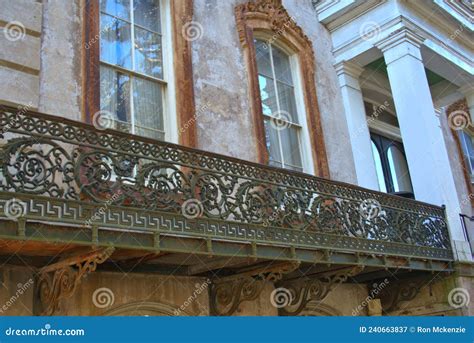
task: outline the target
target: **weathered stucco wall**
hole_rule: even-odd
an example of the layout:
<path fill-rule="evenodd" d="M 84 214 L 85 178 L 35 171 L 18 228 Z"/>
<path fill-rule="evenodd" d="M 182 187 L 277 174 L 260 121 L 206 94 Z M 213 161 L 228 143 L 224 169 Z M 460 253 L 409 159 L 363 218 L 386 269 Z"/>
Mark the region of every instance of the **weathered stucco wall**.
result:
<path fill-rule="evenodd" d="M 41 2 L 33 0 L 22 0 L 14 1 L 0 0 L 0 21 L 6 23 L 0 35 L 0 77 L 3 81 L 0 85 L 0 103 L 17 106 L 79 120 L 81 119 L 81 57 L 82 51 L 81 16 L 81 0 L 70 1 L 50 0 Z"/>
<path fill-rule="evenodd" d="M 42 16 L 43 5 L 37 1 L 29 0 L 20 0 L 16 1 L 0 0 L 0 23 L 5 23 L 0 25 L 0 80 L 0 103 L 5 103 L 11 105 L 29 106 L 28 108 L 37 109 L 39 101 L 39 81 Z"/>
<path fill-rule="evenodd" d="M 32 269 L 27 267 L 18 267 L 5 265 L 0 268 L 0 316 L 26 316 L 33 315 L 33 303 L 35 287 Z"/>
<path fill-rule="evenodd" d="M 194 0 L 194 20 L 203 26 L 202 37 L 193 42 L 193 69 L 195 86 L 196 112 L 205 107 L 204 113 L 197 118 L 198 142 L 199 148 L 232 156 L 252 161 L 256 161 L 256 144 L 249 104 L 247 88 L 246 67 L 239 41 L 234 16 L 234 7 L 243 1 L 230 0 L 226 1 L 210 0 Z"/>
<path fill-rule="evenodd" d="M 176 315 L 174 311 L 179 311 L 180 315 L 208 315 L 209 311 L 208 296 L 208 283 L 206 278 L 180 277 L 162 275 L 110 272 L 97 272 L 89 275 L 82 283 L 79 291 L 71 298 L 63 302 L 61 314 L 68 315 Z"/>
<path fill-rule="evenodd" d="M 81 88 L 81 58 L 83 51 L 80 1 L 49 0 L 44 2 L 43 11 L 43 28 L 42 33 L 40 82 L 39 111 L 66 117 L 77 120 L 81 120 L 81 103 L 82 99 Z"/>

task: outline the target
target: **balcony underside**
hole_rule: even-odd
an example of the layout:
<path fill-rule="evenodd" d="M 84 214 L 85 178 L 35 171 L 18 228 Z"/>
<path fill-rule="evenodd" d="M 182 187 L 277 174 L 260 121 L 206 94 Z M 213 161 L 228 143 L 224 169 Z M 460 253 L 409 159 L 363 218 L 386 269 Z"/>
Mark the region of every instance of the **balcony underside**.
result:
<path fill-rule="evenodd" d="M 327 265 L 336 268 L 346 265 L 360 265 L 377 269 L 416 270 L 447 272 L 452 271 L 452 258 L 450 251 L 435 248 L 414 246 L 406 244 L 332 235 L 319 233 L 297 232 L 290 230 L 264 228 L 264 234 L 261 227 L 211 220 L 207 218 L 191 220 L 179 215 L 146 211 L 139 213 L 123 207 L 109 207 L 105 218 L 109 218 L 111 222 L 94 228 L 84 227 L 83 223 L 91 212 L 90 204 L 82 202 L 60 202 L 38 196 L 17 196 L 16 198 L 28 205 L 28 221 L 0 220 L 0 237 L 3 241 L 2 255 L 8 255 L 5 247 L 14 246 L 14 253 L 18 255 L 33 256 L 60 256 L 63 250 L 102 247 L 113 247 L 117 249 L 113 256 L 120 256 L 120 251 L 134 259 L 145 256 L 151 256 L 143 266 L 134 269 L 141 269 L 152 272 L 166 272 L 167 268 L 183 275 L 190 274 L 180 266 L 181 262 L 171 266 L 163 265 L 158 257 L 163 254 L 179 255 L 178 261 L 187 260 L 191 264 L 208 263 L 213 266 L 214 261 L 224 258 L 244 261 L 246 265 L 258 264 L 263 261 L 291 261 L 300 262 L 304 265 Z M 5 202 L 3 198 L 9 195 L 0 192 L 0 210 Z M 45 246 L 53 246 L 52 251 Z M 152 262 L 155 255 L 157 262 Z M 81 217 L 81 213 L 87 217 Z"/>

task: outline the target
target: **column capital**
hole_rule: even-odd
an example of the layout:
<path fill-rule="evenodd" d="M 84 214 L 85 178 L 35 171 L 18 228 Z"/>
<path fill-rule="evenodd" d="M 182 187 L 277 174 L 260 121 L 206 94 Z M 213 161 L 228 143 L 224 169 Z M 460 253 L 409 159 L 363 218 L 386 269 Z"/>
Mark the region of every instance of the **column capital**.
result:
<path fill-rule="evenodd" d="M 357 77 L 358 79 L 364 70 L 361 66 L 354 62 L 348 61 L 343 61 L 334 65 L 336 72 L 338 76 L 344 74 L 346 74 L 357 79 Z"/>
<path fill-rule="evenodd" d="M 348 61 L 344 61 L 338 63 L 334 65 L 339 81 L 340 87 L 348 86 L 356 90 L 360 91 L 359 78 L 361 74 L 364 70 L 361 66 L 353 62 Z"/>
<path fill-rule="evenodd" d="M 421 61 L 422 60 L 420 50 L 421 45 L 423 44 L 424 38 L 413 31 L 405 27 L 395 31 L 379 41 L 374 45 L 384 53 L 385 61 L 387 65 L 396 60 L 407 55 L 411 56 Z"/>

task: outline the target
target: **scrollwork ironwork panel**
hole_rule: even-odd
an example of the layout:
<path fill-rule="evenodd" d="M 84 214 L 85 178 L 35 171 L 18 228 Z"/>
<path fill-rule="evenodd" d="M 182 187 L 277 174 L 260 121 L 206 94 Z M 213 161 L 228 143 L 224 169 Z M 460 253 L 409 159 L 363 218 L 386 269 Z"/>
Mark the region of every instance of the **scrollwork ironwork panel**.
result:
<path fill-rule="evenodd" d="M 228 224 L 226 230 L 228 234 L 237 227 L 251 225 L 255 239 L 295 243 L 303 236 L 306 244 L 311 240 L 316 247 L 325 242 L 317 242 L 318 234 L 326 234 L 332 237 L 363 239 L 369 251 L 384 252 L 370 249 L 385 243 L 400 243 L 412 246 L 451 250 L 443 208 L 290 171 L 273 168 L 214 154 L 108 130 L 100 131 L 89 125 L 47 115 L 4 108 L 0 113 L 4 144 L 0 151 L 0 191 L 43 196 L 66 201 L 81 201 L 99 205 L 106 204 L 106 212 L 92 220 L 98 225 L 107 224 L 106 216 L 112 217 L 112 206 L 139 211 L 158 211 L 197 220 L 207 219 Z M 250 231 L 246 230 L 244 236 L 248 237 Z"/>

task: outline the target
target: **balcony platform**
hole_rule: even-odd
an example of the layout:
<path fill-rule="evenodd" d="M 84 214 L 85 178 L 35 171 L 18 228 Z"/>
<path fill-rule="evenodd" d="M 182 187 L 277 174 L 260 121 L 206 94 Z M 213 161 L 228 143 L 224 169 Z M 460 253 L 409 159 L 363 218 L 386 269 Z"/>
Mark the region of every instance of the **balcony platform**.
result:
<path fill-rule="evenodd" d="M 453 255 L 443 208 L 301 173 L 293 172 L 111 130 L 100 130 L 93 126 L 54 116 L 2 107 L 0 111 L 0 123 L 3 128 L 0 146 L 0 244 L 4 258 L 12 254 L 34 258 L 53 256 L 72 250 L 115 247 L 111 260 L 140 260 L 138 269 L 158 272 L 174 268 L 184 275 L 206 274 L 206 268 L 232 273 L 225 261 L 233 265 L 254 265 L 274 261 L 298 262 L 303 269 L 313 266 L 331 266 L 337 268 L 347 266 L 365 266 L 367 273 L 389 270 L 414 270 L 438 272 L 452 272 Z M 188 264 L 181 263 L 189 258 Z"/>

